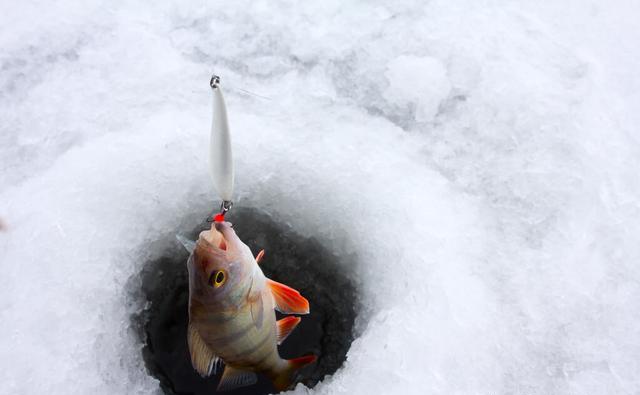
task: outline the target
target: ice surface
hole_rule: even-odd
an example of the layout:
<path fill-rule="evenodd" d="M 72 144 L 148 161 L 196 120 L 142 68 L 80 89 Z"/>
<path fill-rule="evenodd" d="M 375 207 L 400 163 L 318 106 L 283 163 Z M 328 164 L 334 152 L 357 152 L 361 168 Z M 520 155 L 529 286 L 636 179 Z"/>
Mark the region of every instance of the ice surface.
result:
<path fill-rule="evenodd" d="M 343 268 L 360 284 L 359 334 L 342 369 L 309 392 L 324 394 L 628 394 L 640 390 L 640 230 L 640 146 L 636 132 L 640 121 L 640 30 L 637 26 L 640 3 L 633 1 L 592 2 L 431 1 L 427 2 L 258 2 L 208 3 L 73 2 L 4 4 L 0 18 L 0 147 L 1 167 L 0 216 L 8 227 L 0 236 L 0 389 L 5 394 L 157 393 L 157 381 L 146 374 L 129 316 L 144 306 L 134 291 L 141 263 L 160 253 L 159 242 L 198 222 L 202 213 L 218 204 L 207 174 L 206 151 L 210 120 L 209 75 L 214 71 L 223 78 L 235 147 L 237 195 L 235 210 L 252 207 L 266 211 L 344 254 L 355 254 L 359 264 Z"/>

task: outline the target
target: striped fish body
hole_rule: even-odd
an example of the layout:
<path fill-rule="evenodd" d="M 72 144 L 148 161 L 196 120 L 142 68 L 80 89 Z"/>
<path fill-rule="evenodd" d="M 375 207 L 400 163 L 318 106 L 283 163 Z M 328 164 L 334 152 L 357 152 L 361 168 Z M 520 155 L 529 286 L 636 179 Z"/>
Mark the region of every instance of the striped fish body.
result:
<path fill-rule="evenodd" d="M 248 247 L 240 241 L 228 222 L 216 222 L 209 231 L 202 232 L 188 261 L 189 279 L 189 328 L 188 339 L 193 367 L 204 377 L 214 373 L 219 362 L 224 362 L 225 369 L 218 387 L 221 391 L 256 383 L 256 373 L 262 373 L 271 379 L 276 389 L 283 390 L 290 386 L 298 369 L 315 360 L 313 355 L 290 360 L 281 359 L 276 346 L 293 330 L 301 318 L 290 316 L 276 322 L 274 308 L 286 314 L 308 314 L 308 302 L 295 290 L 266 278 Z"/>
<path fill-rule="evenodd" d="M 262 291 L 258 297 L 262 300 L 243 301 L 235 309 L 228 311 L 218 311 L 199 304 L 192 304 L 190 311 L 191 323 L 198 332 L 204 342 L 228 366 L 232 366 L 239 369 L 250 370 L 264 373 L 272 376 L 274 371 L 280 370 L 285 361 L 280 358 L 277 350 L 276 329 L 276 324 L 273 301 L 271 296 Z M 257 318 L 251 313 L 259 309 Z M 266 288 L 263 278 L 262 289 Z M 255 323 L 261 317 L 262 322 Z M 252 304 L 257 305 L 252 310 Z"/>

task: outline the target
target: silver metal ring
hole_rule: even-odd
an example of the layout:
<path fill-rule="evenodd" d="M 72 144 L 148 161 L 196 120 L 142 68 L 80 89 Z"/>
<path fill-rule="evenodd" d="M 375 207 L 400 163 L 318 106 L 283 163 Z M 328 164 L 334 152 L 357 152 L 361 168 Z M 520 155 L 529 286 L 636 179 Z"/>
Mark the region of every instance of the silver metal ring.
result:
<path fill-rule="evenodd" d="M 221 213 L 225 213 L 228 212 L 233 205 L 233 202 L 231 201 L 223 201 L 220 209 Z"/>
<path fill-rule="evenodd" d="M 216 75 L 211 76 L 210 85 L 212 89 L 216 89 L 219 86 L 220 82 L 220 77 Z"/>

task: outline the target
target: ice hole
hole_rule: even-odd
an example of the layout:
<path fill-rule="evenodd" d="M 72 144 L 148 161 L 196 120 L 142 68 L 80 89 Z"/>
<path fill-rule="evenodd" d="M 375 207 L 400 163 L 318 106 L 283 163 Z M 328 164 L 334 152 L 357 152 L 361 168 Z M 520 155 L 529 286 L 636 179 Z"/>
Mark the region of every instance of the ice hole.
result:
<path fill-rule="evenodd" d="M 343 363 L 354 336 L 355 304 L 357 293 L 356 287 L 340 268 L 349 265 L 349 257 L 341 257 L 335 254 L 319 240 L 304 238 L 291 229 L 276 223 L 267 214 L 245 208 L 233 211 L 228 220 L 233 223 L 237 234 L 255 253 L 264 248 L 266 253 L 261 265 L 266 276 L 299 290 L 310 302 L 311 311 L 278 349 L 283 358 L 288 359 L 312 353 L 318 356 L 316 364 L 302 370 L 300 382 L 311 388 L 326 376 L 334 373 Z M 165 394 L 180 394 L 209 395 L 214 394 L 221 372 L 209 378 L 201 378 L 191 365 L 186 339 L 188 291 L 186 263 L 188 254 L 176 240 L 167 241 L 161 258 L 146 263 L 141 274 L 142 295 L 148 303 L 146 309 L 139 315 L 133 318 L 144 345 L 142 352 L 149 373 L 159 380 Z M 275 392 L 268 379 L 261 377 L 256 385 L 237 389 L 224 394 L 263 394 Z M 194 241 L 199 232 L 209 226 L 204 220 L 187 235 Z"/>

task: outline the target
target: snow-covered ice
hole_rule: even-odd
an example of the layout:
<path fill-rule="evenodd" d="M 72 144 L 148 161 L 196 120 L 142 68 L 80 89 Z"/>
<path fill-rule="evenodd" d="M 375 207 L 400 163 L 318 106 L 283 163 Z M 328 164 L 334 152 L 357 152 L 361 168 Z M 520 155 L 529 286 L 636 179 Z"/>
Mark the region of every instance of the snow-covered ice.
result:
<path fill-rule="evenodd" d="M 208 83 L 212 71 L 222 77 L 234 139 L 237 197 L 234 211 L 250 206 L 270 213 L 342 254 L 355 254 L 358 263 L 343 269 L 358 282 L 360 296 L 357 335 L 343 368 L 310 391 L 298 385 L 295 393 L 342 394 L 636 394 L 640 389 L 640 143 L 637 130 L 640 123 L 640 29 L 637 24 L 640 4 L 635 0 L 554 2 L 433 0 L 386 2 L 162 2 L 4 2 L 0 16 L 0 215 L 7 227 L 0 235 L 0 392 L 7 394 L 76 394 L 158 393 L 158 382 L 147 374 L 129 316 L 144 307 L 134 291 L 140 266 L 163 250 L 159 242 L 200 221 L 202 213 L 219 204 L 211 187 L 206 160 L 211 96 Z"/>

